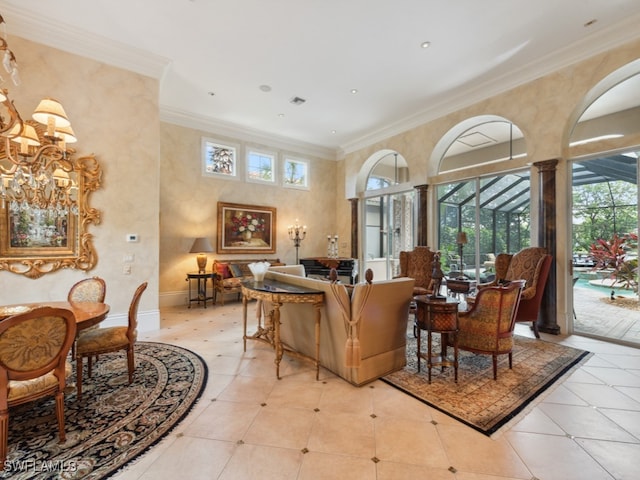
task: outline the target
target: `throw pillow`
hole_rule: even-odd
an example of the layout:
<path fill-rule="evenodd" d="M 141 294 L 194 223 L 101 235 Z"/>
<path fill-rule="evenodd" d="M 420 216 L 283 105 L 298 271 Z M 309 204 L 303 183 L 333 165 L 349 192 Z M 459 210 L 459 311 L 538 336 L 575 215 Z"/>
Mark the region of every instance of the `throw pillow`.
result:
<path fill-rule="evenodd" d="M 216 262 L 216 273 L 223 279 L 229 278 L 232 276 L 227 263 L 224 263 Z"/>

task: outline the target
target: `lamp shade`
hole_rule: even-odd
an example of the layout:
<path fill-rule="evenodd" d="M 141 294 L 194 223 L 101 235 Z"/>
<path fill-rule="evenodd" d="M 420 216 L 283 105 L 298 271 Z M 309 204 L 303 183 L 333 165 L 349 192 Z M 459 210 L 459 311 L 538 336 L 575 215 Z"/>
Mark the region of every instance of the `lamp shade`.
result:
<path fill-rule="evenodd" d="M 55 127 L 67 127 L 71 124 L 62 106 L 57 100 L 50 98 L 44 98 L 39 104 L 32 116 L 33 119 L 44 125 L 49 125 L 52 119 Z"/>
<path fill-rule="evenodd" d="M 208 239 L 209 238 L 203 237 L 199 237 L 195 239 L 190 251 L 190 253 L 200 253 L 213 252 L 213 248 L 211 244 Z"/>
<path fill-rule="evenodd" d="M 55 132 L 56 136 L 61 138 L 66 143 L 73 143 L 78 142 L 74 132 L 70 126 L 66 127 L 56 127 Z"/>
<path fill-rule="evenodd" d="M 213 251 L 213 248 L 207 237 L 199 237 L 195 239 L 190 251 L 190 253 L 197 253 L 197 263 L 199 272 L 204 272 L 206 268 L 207 258 L 205 253 Z"/>
<path fill-rule="evenodd" d="M 456 243 L 461 245 L 466 244 L 468 243 L 467 236 L 465 232 L 458 232 L 456 239 Z"/>

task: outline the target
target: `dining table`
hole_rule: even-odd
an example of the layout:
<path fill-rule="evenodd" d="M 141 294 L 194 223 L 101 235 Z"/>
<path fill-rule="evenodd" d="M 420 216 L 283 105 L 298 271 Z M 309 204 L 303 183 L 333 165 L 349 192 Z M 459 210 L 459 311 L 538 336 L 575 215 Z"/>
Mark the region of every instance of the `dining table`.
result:
<path fill-rule="evenodd" d="M 63 308 L 72 311 L 76 319 L 77 327 L 78 331 L 85 329 L 98 324 L 105 319 L 110 309 L 109 305 L 105 303 L 84 301 L 85 302 L 53 301 L 26 303 L 0 306 L 0 321 L 11 316 L 22 313 L 41 307 Z"/>

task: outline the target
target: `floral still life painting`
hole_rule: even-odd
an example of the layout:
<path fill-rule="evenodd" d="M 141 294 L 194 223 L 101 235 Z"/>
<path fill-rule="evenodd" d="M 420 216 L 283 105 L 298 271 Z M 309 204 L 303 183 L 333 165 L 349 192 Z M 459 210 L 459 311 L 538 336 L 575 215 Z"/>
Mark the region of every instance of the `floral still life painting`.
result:
<path fill-rule="evenodd" d="M 218 202 L 218 232 L 217 253 L 275 253 L 276 249 L 275 241 L 276 209 L 272 207 L 266 207 Z"/>

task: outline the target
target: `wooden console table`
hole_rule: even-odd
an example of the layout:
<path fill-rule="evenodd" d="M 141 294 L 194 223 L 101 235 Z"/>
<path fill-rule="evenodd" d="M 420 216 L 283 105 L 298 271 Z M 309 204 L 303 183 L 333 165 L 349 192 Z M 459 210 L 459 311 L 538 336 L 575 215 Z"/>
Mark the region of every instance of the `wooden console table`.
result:
<path fill-rule="evenodd" d="M 316 380 L 319 380 L 319 368 L 321 307 L 324 301 L 324 292 L 267 279 L 262 282 L 256 282 L 252 279 L 241 283 L 243 299 L 243 335 L 244 349 L 246 353 L 246 339 L 252 339 L 265 341 L 274 347 L 275 351 L 276 376 L 280 380 L 279 367 L 284 351 L 295 356 L 308 359 L 309 357 L 290 348 L 280 340 L 280 307 L 286 303 L 311 303 L 315 309 L 315 340 L 316 346 L 315 359 L 309 359 L 315 362 L 316 372 Z M 257 330 L 252 336 L 247 336 L 247 304 L 250 299 L 255 299 L 259 301 L 270 301 L 273 306 L 273 312 L 268 321 L 263 321 L 262 312 L 258 311 L 257 318 L 258 323 Z"/>

